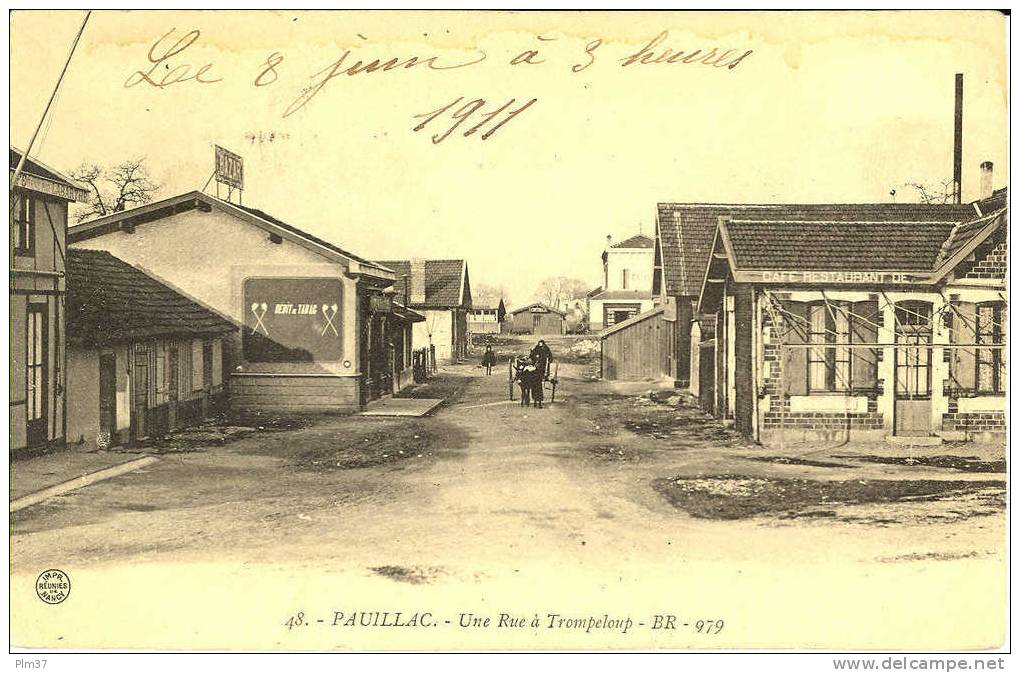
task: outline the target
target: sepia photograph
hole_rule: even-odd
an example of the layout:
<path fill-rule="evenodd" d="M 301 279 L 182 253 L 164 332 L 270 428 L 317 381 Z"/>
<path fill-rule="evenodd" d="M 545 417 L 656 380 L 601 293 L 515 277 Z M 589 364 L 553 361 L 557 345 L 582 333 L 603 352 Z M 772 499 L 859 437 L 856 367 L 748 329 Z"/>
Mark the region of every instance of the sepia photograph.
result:
<path fill-rule="evenodd" d="M 1009 649 L 1008 396 L 1009 11 L 226 10 L 30 9 L 9 10 L 9 633 L 11 670 L 40 670 L 61 653 L 222 652 L 698 652 L 721 665 L 733 653 L 815 653 L 811 670 L 1002 670 Z"/>

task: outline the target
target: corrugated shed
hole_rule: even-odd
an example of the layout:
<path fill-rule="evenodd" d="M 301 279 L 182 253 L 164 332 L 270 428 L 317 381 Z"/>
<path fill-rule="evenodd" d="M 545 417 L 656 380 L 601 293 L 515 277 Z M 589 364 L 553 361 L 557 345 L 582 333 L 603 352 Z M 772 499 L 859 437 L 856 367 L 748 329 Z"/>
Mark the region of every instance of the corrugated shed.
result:
<path fill-rule="evenodd" d="M 140 270 L 106 252 L 71 248 L 67 252 L 67 299 L 66 330 L 69 342 L 98 345 L 169 336 L 194 337 L 222 334 L 237 329 L 232 323 L 177 292 Z"/>

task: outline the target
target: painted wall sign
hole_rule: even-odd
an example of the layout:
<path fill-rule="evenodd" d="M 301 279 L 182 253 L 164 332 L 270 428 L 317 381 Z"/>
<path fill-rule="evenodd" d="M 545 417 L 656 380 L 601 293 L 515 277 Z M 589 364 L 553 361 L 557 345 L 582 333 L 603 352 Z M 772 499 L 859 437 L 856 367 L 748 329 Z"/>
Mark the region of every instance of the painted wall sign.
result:
<path fill-rule="evenodd" d="M 216 180 L 221 183 L 239 189 L 243 189 L 243 158 L 236 154 L 217 145 L 215 147 L 215 166 Z"/>
<path fill-rule="evenodd" d="M 83 202 L 88 198 L 88 191 L 61 183 L 45 179 L 34 175 L 22 172 L 18 177 L 16 186 L 53 196 L 70 201 Z"/>
<path fill-rule="evenodd" d="M 338 279 L 320 278 L 253 278 L 245 280 L 243 296 L 245 319 L 243 338 L 244 358 L 250 362 L 333 362 L 342 359 L 341 319 L 342 301 L 342 284 Z"/>
<path fill-rule="evenodd" d="M 735 279 L 741 282 L 753 282 L 783 284 L 875 285 L 897 285 L 927 283 L 931 282 L 927 274 L 898 272 L 872 271 L 808 270 L 769 270 L 767 271 L 742 271 L 735 275 Z"/>

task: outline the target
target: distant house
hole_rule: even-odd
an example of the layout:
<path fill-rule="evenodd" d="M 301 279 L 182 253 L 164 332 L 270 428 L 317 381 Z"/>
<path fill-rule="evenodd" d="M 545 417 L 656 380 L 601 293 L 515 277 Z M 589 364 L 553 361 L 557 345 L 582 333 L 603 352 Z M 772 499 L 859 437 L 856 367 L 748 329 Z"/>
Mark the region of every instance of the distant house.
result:
<path fill-rule="evenodd" d="M 566 314 L 562 311 L 541 303 L 535 303 L 515 310 L 510 313 L 510 332 L 518 334 L 553 335 L 565 333 L 565 324 Z"/>
<path fill-rule="evenodd" d="M 425 317 L 424 321 L 415 324 L 413 331 L 413 349 L 435 346 L 437 361 L 446 362 L 466 357 L 468 344 L 468 312 L 472 306 L 468 267 L 465 260 L 435 260 L 413 259 L 382 261 L 377 263 L 395 272 L 396 282 L 393 287 L 397 298 L 402 302 L 406 298 L 409 307 Z"/>
<path fill-rule="evenodd" d="M 151 276 L 104 251 L 71 248 L 67 253 L 67 334 L 68 404 L 67 433 L 68 443 L 81 442 L 88 450 L 127 443 L 194 423 L 225 406 L 227 392 L 223 367 L 223 337 L 238 330 L 234 324 L 177 292 Z"/>
<path fill-rule="evenodd" d="M 606 247 L 602 254 L 602 286 L 587 296 L 587 311 L 590 329 L 597 332 L 653 308 L 652 279 L 655 241 L 650 237 L 639 234 L 613 245 L 611 237 L 607 237 Z"/>
<path fill-rule="evenodd" d="M 474 306 L 468 311 L 467 322 L 468 334 L 489 334 L 500 333 L 506 317 L 506 310 L 503 302 L 501 299 L 497 307 L 483 306 Z"/>

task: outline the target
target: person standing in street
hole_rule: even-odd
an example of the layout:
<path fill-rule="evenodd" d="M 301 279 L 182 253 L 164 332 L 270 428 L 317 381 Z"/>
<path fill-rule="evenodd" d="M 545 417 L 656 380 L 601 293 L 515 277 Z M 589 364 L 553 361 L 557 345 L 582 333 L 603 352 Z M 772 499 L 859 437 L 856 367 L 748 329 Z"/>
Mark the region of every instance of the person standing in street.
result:
<path fill-rule="evenodd" d="M 491 345 L 487 345 L 482 360 L 482 365 L 485 369 L 487 375 L 491 375 L 492 368 L 496 363 L 496 357 Z"/>
<path fill-rule="evenodd" d="M 535 363 L 541 375 L 540 380 L 549 380 L 550 366 L 553 359 L 553 355 L 550 349 L 544 340 L 539 340 L 536 346 L 532 349 L 531 354 L 532 359 Z"/>

